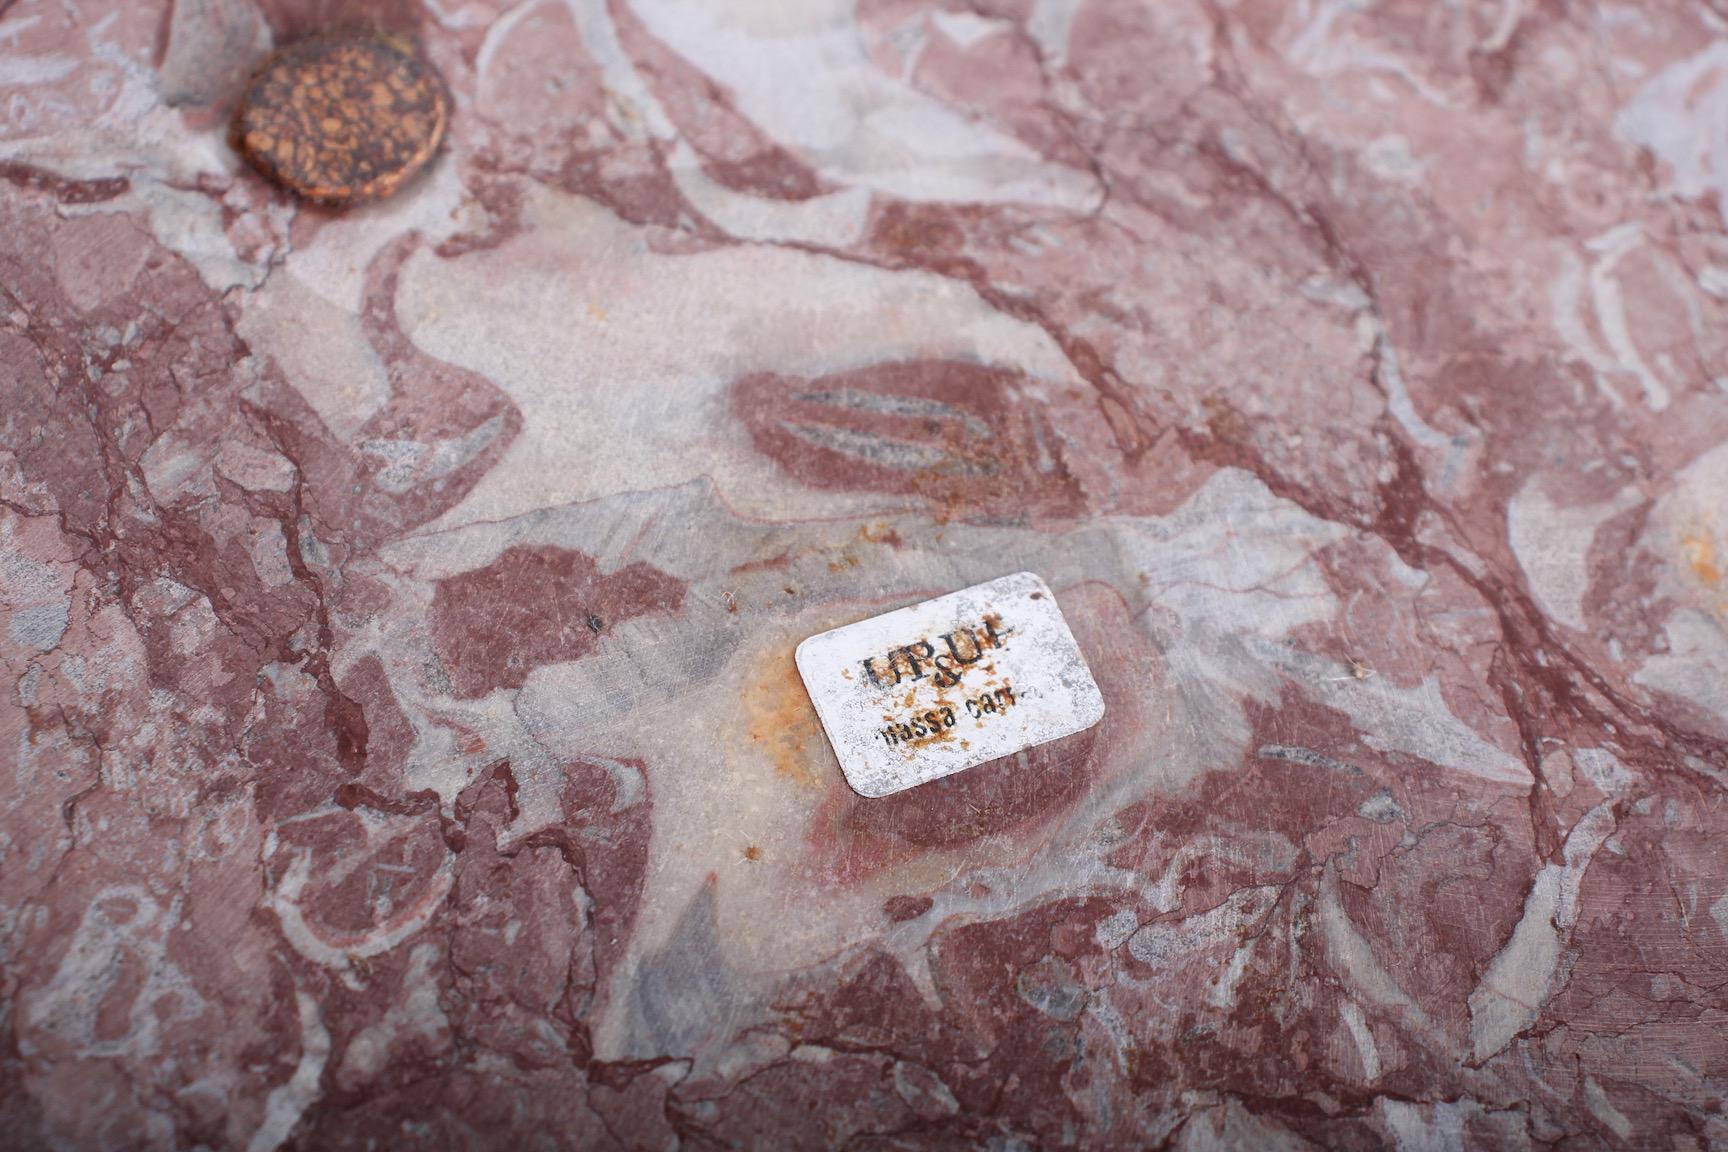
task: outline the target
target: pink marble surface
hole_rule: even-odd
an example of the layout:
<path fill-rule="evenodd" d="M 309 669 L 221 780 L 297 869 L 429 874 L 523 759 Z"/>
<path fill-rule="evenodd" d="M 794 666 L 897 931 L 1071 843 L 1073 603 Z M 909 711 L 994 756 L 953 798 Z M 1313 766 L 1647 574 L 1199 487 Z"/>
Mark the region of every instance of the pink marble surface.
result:
<path fill-rule="evenodd" d="M 0 1142 L 8 1149 L 395 1149 L 1724 1148 L 1728 1131 L 1728 10 L 1719 2 L 1128 0 L 422 0 L 0 0 Z M 884 801 L 847 791 L 791 666 L 797 639 L 886 608 L 1023 568 L 1049 579 L 1109 701 L 1099 729 Z M 356 19 L 419 35 L 456 103 L 446 153 L 403 197 L 342 215 L 296 205 L 239 168 L 222 135 L 237 84 L 274 41 Z"/>

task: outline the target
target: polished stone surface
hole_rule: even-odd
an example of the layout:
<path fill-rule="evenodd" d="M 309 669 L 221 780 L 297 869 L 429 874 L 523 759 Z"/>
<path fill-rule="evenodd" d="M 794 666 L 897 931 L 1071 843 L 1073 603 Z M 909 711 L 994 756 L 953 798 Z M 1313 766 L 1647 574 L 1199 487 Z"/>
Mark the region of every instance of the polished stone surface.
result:
<path fill-rule="evenodd" d="M 1129 0 L 518 0 L 19 0 L 0 9 L 0 1130 L 16 1149 L 405 1149 L 1712 1148 L 1728 1132 L 1728 15 L 1719 2 Z M 792 666 L 793 645 L 820 630 L 1021 569 L 1051 583 L 1109 706 L 1096 729 L 881 801 L 847 790 Z M 342 213 L 301 205 L 253 176 L 224 141 L 235 95 L 273 44 L 361 17 L 420 38 L 454 100 L 445 153 L 395 200 Z"/>

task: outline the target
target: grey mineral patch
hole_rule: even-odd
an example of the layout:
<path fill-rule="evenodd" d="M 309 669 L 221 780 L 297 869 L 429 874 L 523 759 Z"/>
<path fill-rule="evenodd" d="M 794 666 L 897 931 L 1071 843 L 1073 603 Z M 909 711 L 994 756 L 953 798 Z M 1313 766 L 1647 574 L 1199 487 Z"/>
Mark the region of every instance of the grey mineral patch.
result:
<path fill-rule="evenodd" d="M 851 410 L 924 419 L 959 421 L 973 434 L 980 437 L 989 437 L 990 427 L 974 415 L 935 400 L 919 397 L 886 394 L 843 388 L 804 393 L 797 396 L 797 400 L 824 404 Z"/>
<path fill-rule="evenodd" d="M 1400 807 L 1389 791 L 1382 789 L 1376 793 L 1358 808 L 1358 815 L 1377 823 L 1386 824 L 1396 821 L 1402 814 Z"/>
<path fill-rule="evenodd" d="M 69 600 L 64 602 L 35 605 L 15 610 L 11 616 L 8 629 L 10 640 L 22 646 L 45 652 L 56 647 L 69 625 Z"/>

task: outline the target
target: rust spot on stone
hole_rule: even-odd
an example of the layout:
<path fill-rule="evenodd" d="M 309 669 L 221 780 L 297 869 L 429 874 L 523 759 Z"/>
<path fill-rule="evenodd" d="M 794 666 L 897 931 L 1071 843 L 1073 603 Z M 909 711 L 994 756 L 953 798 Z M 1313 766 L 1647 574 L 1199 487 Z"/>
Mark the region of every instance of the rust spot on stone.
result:
<path fill-rule="evenodd" d="M 1715 586 L 1721 582 L 1722 573 L 1716 559 L 1714 541 L 1709 533 L 1701 531 L 1687 536 L 1683 541 L 1688 563 L 1696 577 L 1703 583 L 1709 586 Z"/>
<path fill-rule="evenodd" d="M 236 113 L 231 135 L 235 149 L 262 175 L 305 198 L 322 203 L 338 205 L 387 197 L 429 162 L 440 146 L 448 116 L 448 98 L 441 80 L 408 40 L 376 33 L 349 33 L 318 36 L 293 44 L 272 56 L 255 75 Z"/>
<path fill-rule="evenodd" d="M 858 532 L 858 537 L 871 543 L 887 545 L 896 549 L 900 548 L 903 542 L 896 530 L 890 525 L 884 524 L 868 524 L 861 526 Z"/>
<path fill-rule="evenodd" d="M 752 673 L 743 700 L 749 742 L 769 758 L 777 775 L 801 785 L 817 785 L 816 756 L 823 742 L 819 721 L 789 652 L 776 651 L 764 657 Z"/>

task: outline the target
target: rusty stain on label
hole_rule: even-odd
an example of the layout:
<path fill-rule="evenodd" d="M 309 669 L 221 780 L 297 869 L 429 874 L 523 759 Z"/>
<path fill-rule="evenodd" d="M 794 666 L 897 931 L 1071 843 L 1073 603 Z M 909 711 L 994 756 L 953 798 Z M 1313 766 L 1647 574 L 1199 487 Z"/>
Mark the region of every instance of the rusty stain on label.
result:
<path fill-rule="evenodd" d="M 796 664 L 849 785 L 866 797 L 884 796 L 1092 727 L 1104 714 L 1104 701 L 1047 585 L 1035 573 L 1021 572 L 810 637 L 797 646 Z"/>
<path fill-rule="evenodd" d="M 232 129 L 233 145 L 259 173 L 301 196 L 326 204 L 344 204 L 389 196 L 433 157 L 442 139 L 448 115 L 448 98 L 441 80 L 407 40 L 377 33 L 321 35 L 289 46 L 268 59 L 251 82 L 237 110 Z"/>

